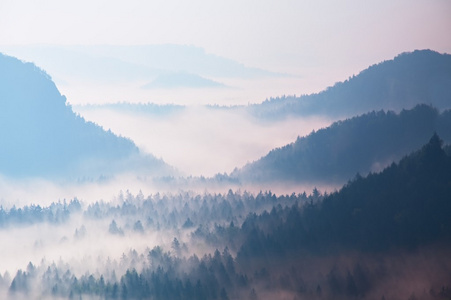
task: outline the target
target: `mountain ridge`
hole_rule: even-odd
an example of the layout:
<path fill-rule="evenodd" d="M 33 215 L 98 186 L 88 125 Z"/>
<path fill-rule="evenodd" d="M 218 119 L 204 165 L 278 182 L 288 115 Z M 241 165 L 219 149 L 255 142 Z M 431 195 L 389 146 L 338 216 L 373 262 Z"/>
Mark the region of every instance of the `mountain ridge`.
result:
<path fill-rule="evenodd" d="M 374 64 L 356 75 L 351 76 L 346 80 L 335 84 L 318 93 L 298 97 L 292 96 L 286 96 L 268 99 L 260 104 L 250 105 L 247 109 L 251 114 L 259 118 L 278 119 L 288 116 L 326 115 L 337 118 L 349 117 L 375 110 L 387 109 L 397 111 L 411 108 L 420 103 L 430 104 L 441 110 L 451 108 L 451 54 L 443 54 L 430 50 L 416 50 L 412 52 L 404 52 L 393 59 Z"/>
<path fill-rule="evenodd" d="M 9 176 L 27 177 L 40 176 L 53 176 L 83 177 L 96 174 L 94 177 L 111 174 L 124 169 L 124 160 L 136 165 L 139 160 L 148 167 L 153 166 L 157 169 L 168 171 L 166 165 L 161 161 L 149 155 L 145 158 L 131 140 L 114 135 L 111 131 L 106 131 L 96 124 L 86 121 L 81 117 L 73 112 L 71 106 L 67 104 L 66 99 L 58 90 L 55 84 L 47 73 L 33 64 L 24 62 L 12 57 L 0 54 L 0 136 L 2 143 L 0 150 L 0 173 Z"/>
<path fill-rule="evenodd" d="M 328 127 L 315 131 L 304 137 L 299 137 L 295 142 L 272 150 L 265 156 L 238 169 L 231 173 L 231 177 L 246 182 L 267 182 L 273 180 L 277 181 L 302 182 L 334 182 L 342 183 L 351 178 L 357 173 L 366 173 L 379 170 L 419 147 L 435 132 L 442 136 L 446 143 L 451 143 L 451 111 L 447 110 L 441 113 L 435 108 L 423 104 L 409 110 L 404 110 L 397 114 L 391 111 L 375 111 L 334 123 Z"/>

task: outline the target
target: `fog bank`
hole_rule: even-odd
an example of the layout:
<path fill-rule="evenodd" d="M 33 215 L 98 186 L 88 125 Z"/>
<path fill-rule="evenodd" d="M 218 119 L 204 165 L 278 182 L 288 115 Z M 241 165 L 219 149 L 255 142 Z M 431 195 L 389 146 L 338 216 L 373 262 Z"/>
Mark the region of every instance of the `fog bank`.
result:
<path fill-rule="evenodd" d="M 291 118 L 274 122 L 267 122 L 256 120 L 238 109 L 218 108 L 210 108 L 202 106 L 187 106 L 184 110 L 165 117 L 120 111 L 115 109 L 97 107 L 75 106 L 75 110 L 88 120 L 94 122 L 115 133 L 132 139 L 141 150 L 152 154 L 180 170 L 186 175 L 201 176 L 211 176 L 218 173 L 231 172 L 236 167 L 240 167 L 263 156 L 273 149 L 295 141 L 298 136 L 306 135 L 312 131 L 329 125 L 332 121 L 323 117 Z"/>

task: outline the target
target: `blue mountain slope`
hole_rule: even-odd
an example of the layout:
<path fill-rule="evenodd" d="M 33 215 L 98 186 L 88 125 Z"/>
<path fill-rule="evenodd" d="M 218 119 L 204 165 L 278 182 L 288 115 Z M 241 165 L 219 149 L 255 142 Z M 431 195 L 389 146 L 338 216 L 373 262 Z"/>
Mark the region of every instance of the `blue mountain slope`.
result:
<path fill-rule="evenodd" d="M 451 143 L 451 109 L 440 113 L 435 108 L 425 105 L 419 105 L 410 110 L 404 110 L 398 114 L 391 111 L 383 111 L 373 112 L 334 123 L 329 127 L 313 132 L 307 136 L 298 138 L 295 142 L 271 151 L 265 156 L 233 172 L 231 176 L 245 182 L 269 182 L 273 181 L 288 182 L 332 182 L 342 184 L 354 176 L 359 172 L 363 174 L 373 171 L 378 171 L 424 144 L 435 131 L 441 136 L 446 143 Z"/>
<path fill-rule="evenodd" d="M 441 110 L 451 108 L 451 55 L 438 53 L 430 50 L 417 50 L 410 53 L 403 53 L 393 59 L 376 64 L 342 82 L 336 84 L 319 93 L 298 97 L 290 96 L 270 99 L 260 104 L 252 105 L 246 109 L 254 115 L 262 118 L 279 119 L 291 115 L 307 116 L 312 115 L 326 115 L 337 118 L 349 117 L 375 110 L 387 109 L 399 112 L 403 109 L 409 109 L 418 104 L 430 104 Z"/>
<path fill-rule="evenodd" d="M 66 98 L 60 94 L 49 75 L 31 63 L 25 63 L 15 58 L 0 54 L 0 174 L 19 177 L 27 176 L 67 176 L 72 178 L 105 175 L 135 167 L 134 164 L 143 165 L 152 170 L 167 170 L 166 165 L 161 161 L 149 156 L 145 158 L 140 154 L 138 149 L 132 141 L 115 135 L 90 122 L 86 122 L 83 118 L 75 114 L 70 106 L 66 104 Z"/>

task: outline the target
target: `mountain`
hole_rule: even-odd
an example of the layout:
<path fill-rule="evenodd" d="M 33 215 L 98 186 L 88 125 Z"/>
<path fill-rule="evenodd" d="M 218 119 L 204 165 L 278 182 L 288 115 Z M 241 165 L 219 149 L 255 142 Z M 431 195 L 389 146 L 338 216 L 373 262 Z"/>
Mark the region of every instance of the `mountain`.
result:
<path fill-rule="evenodd" d="M 109 83 L 140 82 L 150 82 L 154 80 L 160 81 L 168 76 L 178 76 L 182 73 L 212 81 L 211 78 L 244 78 L 267 77 L 279 77 L 285 75 L 259 69 L 247 67 L 233 60 L 207 53 L 202 48 L 183 45 L 165 44 L 161 45 L 137 45 L 133 46 L 105 45 L 54 46 L 48 45 L 22 46 L 2 46 L 2 51 L 16 57 L 20 57 L 37 63 L 52 74 L 57 83 L 62 82 L 70 83 L 74 81 L 100 84 Z M 160 85 L 159 88 L 165 88 L 165 85 Z M 211 82 L 207 87 L 212 87 Z M 157 79 L 162 75 L 163 79 Z"/>
<path fill-rule="evenodd" d="M 430 50 L 417 50 L 413 52 L 400 54 L 392 60 L 387 61 L 371 66 L 367 69 L 343 82 L 339 82 L 320 93 L 298 97 L 290 96 L 270 99 L 260 104 L 250 105 L 247 110 L 255 116 L 263 118 L 278 119 L 291 115 L 307 116 L 312 115 L 325 115 L 337 118 L 349 117 L 375 110 L 392 110 L 396 111 L 411 108 L 418 104 L 430 104 L 441 110 L 451 108 L 451 55 L 438 53 Z"/>
<path fill-rule="evenodd" d="M 436 131 L 447 143 L 451 143 L 451 109 L 440 113 L 435 108 L 425 105 L 419 105 L 410 110 L 404 110 L 397 114 L 391 111 L 383 111 L 373 112 L 334 123 L 329 127 L 313 132 L 307 136 L 298 138 L 294 143 L 273 150 L 260 159 L 234 171 L 231 176 L 245 182 L 287 181 L 292 182 L 326 182 L 343 183 L 360 172 L 364 174 L 373 171 L 378 171 L 392 162 L 398 160 L 408 153 L 420 147 Z"/>
<path fill-rule="evenodd" d="M 163 162 L 151 156 L 144 157 L 132 141 L 115 135 L 90 122 L 86 122 L 83 118 L 75 114 L 70 106 L 66 104 L 66 98 L 61 95 L 48 74 L 31 63 L 25 63 L 15 58 L 0 54 L 0 137 L 1 141 L 0 154 L 0 174 L 19 177 L 38 176 L 65 176 L 73 178 L 106 175 L 110 173 L 140 166 L 141 169 L 160 170 L 163 174 L 169 170 Z"/>

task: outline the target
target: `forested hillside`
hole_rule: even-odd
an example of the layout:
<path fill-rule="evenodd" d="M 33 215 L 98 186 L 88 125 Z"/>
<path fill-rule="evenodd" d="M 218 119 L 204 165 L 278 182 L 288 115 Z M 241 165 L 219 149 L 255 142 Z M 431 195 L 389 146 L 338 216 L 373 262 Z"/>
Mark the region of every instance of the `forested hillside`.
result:
<path fill-rule="evenodd" d="M 425 146 L 382 171 L 352 180 L 340 190 L 329 195 L 322 195 L 315 190 L 310 196 L 305 195 L 277 196 L 271 193 L 261 193 L 255 196 L 246 192 L 210 195 L 177 194 L 173 195 L 154 195 L 146 198 L 142 195 L 120 194 L 118 204 L 99 202 L 81 209 L 82 205 L 76 200 L 64 205 L 55 204 L 55 211 L 66 216 L 58 221 L 50 219 L 37 222 L 68 222 L 82 210 L 83 216 L 73 235 L 59 243 L 73 243 L 80 246 L 100 230 L 117 240 L 133 235 L 150 238 L 152 233 L 157 231 L 173 237 L 170 243 L 140 252 L 133 249 L 123 255 L 120 261 L 97 257 L 95 271 L 79 274 L 64 263 L 34 265 L 30 263 L 25 270 L 19 270 L 13 277 L 6 273 L 0 282 L 8 287 L 8 294 L 14 296 L 27 296 L 37 292 L 41 295 L 75 298 L 86 297 L 144 299 L 432 299 L 448 299 L 451 295 L 451 261 L 448 254 L 451 247 L 451 220 L 448 215 L 451 210 L 451 159 L 442 148 L 442 142 L 436 134 Z M 2 219 L 11 221 L 12 212 L 3 212 Z"/>
<path fill-rule="evenodd" d="M 63 175 L 68 178 L 91 177 L 95 178 L 101 175 L 108 175 L 131 167 L 135 168 L 139 166 L 146 168 L 150 171 L 160 170 L 164 175 L 169 169 L 163 162 L 151 156 L 142 156 L 138 149 L 132 141 L 107 131 L 75 114 L 66 102 L 66 98 L 60 94 L 49 75 L 31 63 L 24 63 L 17 59 L 0 54 L 0 138 L 1 142 L 0 153 L 0 174 L 16 177 L 57 177 Z"/>
<path fill-rule="evenodd" d="M 288 96 L 272 98 L 260 104 L 248 106 L 248 111 L 259 118 L 272 119 L 280 119 L 292 115 L 298 116 L 325 115 L 337 118 L 349 117 L 375 110 L 391 110 L 398 111 L 411 108 L 418 104 L 430 104 L 441 110 L 451 108 L 451 55 L 438 53 L 430 50 L 417 50 L 413 52 L 400 54 L 392 60 L 382 62 L 372 66 L 356 75 L 334 85 L 319 93 L 310 95 L 304 95 L 300 97 Z"/>
<path fill-rule="evenodd" d="M 342 121 L 336 122 L 329 127 L 313 132 L 307 136 L 298 138 L 294 143 L 273 150 L 260 159 L 233 172 L 231 176 L 245 182 L 266 182 L 277 181 L 300 182 L 329 182 L 344 183 L 358 173 L 365 174 L 371 171 L 378 171 L 424 144 L 435 131 L 447 142 L 451 142 L 451 111 L 447 110 L 441 113 L 435 108 L 425 105 L 419 105 L 412 109 L 402 111 L 398 114 L 391 111 L 381 111 L 369 113 Z"/>

